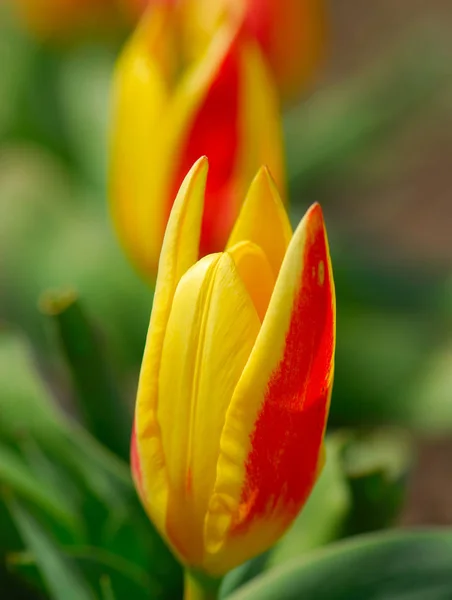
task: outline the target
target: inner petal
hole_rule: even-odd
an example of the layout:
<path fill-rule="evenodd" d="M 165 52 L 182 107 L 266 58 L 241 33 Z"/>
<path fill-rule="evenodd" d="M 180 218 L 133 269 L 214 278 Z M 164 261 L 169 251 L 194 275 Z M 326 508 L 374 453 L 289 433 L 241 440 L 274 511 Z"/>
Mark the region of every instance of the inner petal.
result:
<path fill-rule="evenodd" d="M 158 416 L 170 483 L 170 490 L 167 517 L 167 532 L 179 552 L 193 562 L 201 560 L 203 549 L 203 522 L 215 481 L 220 438 L 230 400 L 261 326 L 253 304 L 229 254 L 206 256 L 190 269 L 181 279 L 175 294 L 165 336 L 159 380 L 159 395 Z"/>
<path fill-rule="evenodd" d="M 254 304 L 257 313 L 261 322 L 262 322 L 265 316 L 275 283 L 275 278 L 269 261 L 263 250 L 255 243 L 248 241 L 242 241 L 229 248 L 227 251 L 233 259 L 238 272 Z"/>

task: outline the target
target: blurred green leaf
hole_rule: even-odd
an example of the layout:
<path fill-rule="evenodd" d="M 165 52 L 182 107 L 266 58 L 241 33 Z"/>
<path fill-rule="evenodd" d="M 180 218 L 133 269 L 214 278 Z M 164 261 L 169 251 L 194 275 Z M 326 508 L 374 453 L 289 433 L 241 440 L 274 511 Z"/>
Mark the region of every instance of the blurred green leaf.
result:
<path fill-rule="evenodd" d="M 434 348 L 418 370 L 407 384 L 407 394 L 409 394 L 412 405 L 413 420 L 419 429 L 436 433 L 450 432 L 452 428 L 452 404 L 451 400 L 452 380 L 452 337 L 448 340 Z"/>
<path fill-rule="evenodd" d="M 86 521 L 86 529 L 92 544 L 104 549 L 145 570 L 151 582 L 151 588 L 158 598 L 174 598 L 181 589 L 182 581 L 181 569 L 149 521 L 138 501 L 131 479 L 128 466 L 108 452 L 80 427 L 63 416 L 53 404 L 32 362 L 29 348 L 22 338 L 4 330 L 0 335 L 0 388 L 6 392 L 0 396 L 0 440 L 21 447 L 30 466 L 50 484 L 61 477 L 69 479 L 70 484 L 64 488 L 79 504 L 79 508 Z M 58 472 L 49 472 L 49 459 Z"/>
<path fill-rule="evenodd" d="M 32 553 L 41 571 L 49 592 L 50 597 L 55 600 L 94 600 L 95 596 L 89 586 L 84 580 L 76 567 L 67 560 L 46 533 L 38 524 L 30 514 L 25 511 L 16 501 L 10 500 L 9 505 L 10 511 L 24 541 Z"/>
<path fill-rule="evenodd" d="M 107 164 L 107 135 L 109 111 L 111 80 L 115 55 L 105 47 L 91 45 L 77 48 L 64 58 L 59 74 L 58 91 L 65 127 L 76 161 L 88 180 L 94 184 L 98 189 L 104 191 L 106 178 Z M 79 90 L 84 90 L 82 95 Z"/>
<path fill-rule="evenodd" d="M 65 562 L 74 566 L 83 579 L 91 589 L 100 594 L 105 590 L 109 590 L 119 598 L 130 597 L 137 600 L 146 600 L 151 597 L 156 598 L 173 598 L 174 588 L 166 591 L 163 586 L 158 586 L 146 570 L 139 567 L 120 556 L 101 548 L 90 546 L 59 546 L 58 551 Z M 20 574 L 26 579 L 39 587 L 42 585 L 39 580 L 39 561 L 33 552 L 28 551 L 11 554 L 8 558 L 8 564 L 13 571 Z"/>
<path fill-rule="evenodd" d="M 104 350 L 101 346 L 92 326 L 74 292 L 48 292 L 42 297 L 41 308 L 54 322 L 62 350 L 71 374 L 76 391 L 77 404 L 87 428 L 101 443 L 124 459 L 129 460 L 130 434 L 132 426 L 132 417 L 119 394 L 118 383 L 114 383 L 112 370 L 107 364 L 103 356 Z"/>
<path fill-rule="evenodd" d="M 28 550 L 14 551 L 9 551 L 4 559 L 9 572 L 17 578 L 25 583 L 38 594 L 40 598 L 47 596 L 46 584 L 41 571 L 37 565 L 35 558 L 32 552 Z M 26 544 L 25 540 L 22 544 Z"/>
<path fill-rule="evenodd" d="M 227 600 L 361 600 L 373 598 L 380 600 L 446 600 L 452 596 L 452 531 L 437 531 L 384 533 L 347 540 L 308 556 L 293 560 L 260 576 L 229 596 Z"/>
<path fill-rule="evenodd" d="M 0 300 L 0 307 L 3 317 L 25 329 L 39 347 L 49 355 L 49 345 L 41 317 L 36 308 L 36 301 L 45 289 L 76 288 L 105 335 L 105 342 L 122 371 L 137 367 L 141 360 L 152 301 L 152 289 L 141 280 L 127 261 L 114 235 L 103 194 L 97 194 L 72 177 L 58 158 L 35 146 L 17 145 L 0 148 L 0 283 L 4 291 Z"/>
<path fill-rule="evenodd" d="M 236 590 L 259 575 L 266 570 L 271 550 L 269 550 L 237 567 L 225 575 L 220 587 L 219 596 L 220 600 L 222 600 L 226 598 Z"/>
<path fill-rule="evenodd" d="M 74 514 L 71 510 L 62 491 L 54 487 L 44 486 L 42 482 L 37 479 L 20 458 L 12 451 L 0 444 L 0 482 L 3 488 L 4 492 L 12 491 L 18 496 L 28 500 L 35 504 L 51 515 L 54 519 L 63 523 L 68 527 L 75 530 L 79 525 Z"/>
<path fill-rule="evenodd" d="M 0 562 L 0 578 L 2 594 L 5 599 L 18 600 L 42 600 L 42 594 L 35 589 L 36 585 L 30 585 L 17 577 L 16 574 L 7 569 L 6 565 Z"/>
<path fill-rule="evenodd" d="M 411 383 L 416 380 L 437 341 L 437 333 L 432 326 L 432 320 L 426 316 L 392 311 L 386 312 L 369 307 L 343 307 L 338 312 L 338 329 L 336 358 L 335 381 L 331 406 L 330 425 L 358 427 L 390 423 L 395 425 L 410 426 L 424 431 L 428 430 L 426 421 L 418 418 L 418 408 L 411 394 Z M 452 427 L 452 422 L 446 423 L 443 419 L 447 406 L 429 407 L 435 411 L 438 421 L 443 421 L 443 427 Z"/>
<path fill-rule="evenodd" d="M 352 508 L 344 525 L 343 535 L 350 535 L 367 532 L 383 528 L 393 524 L 402 507 L 405 496 L 405 487 L 409 471 L 412 465 L 413 457 L 412 441 L 405 431 L 398 429 L 390 429 L 386 428 L 369 432 L 355 432 L 350 434 L 342 454 L 342 462 L 345 474 L 348 478 Z"/>
<path fill-rule="evenodd" d="M 7 331 L 0 331 L 0 388 L 3 392 L 0 398 L 0 411 L 2 415 L 0 422 L 0 438 L 14 442 L 29 437 L 37 441 L 41 447 L 53 455 L 57 462 L 64 465 L 75 473 L 100 497 L 112 504 L 121 503 L 121 491 L 132 489 L 131 480 L 127 466 L 108 452 L 76 424 L 65 417 L 52 401 L 48 391 L 37 373 L 29 346 L 21 337 Z"/>
<path fill-rule="evenodd" d="M 2 75 L 0 79 L 0 139 L 12 132 L 20 119 L 20 99 L 23 94 L 30 77 L 30 72 L 33 61 L 33 46 L 14 26 L 5 3 L 0 3 L 0 63 L 2 67 Z"/>

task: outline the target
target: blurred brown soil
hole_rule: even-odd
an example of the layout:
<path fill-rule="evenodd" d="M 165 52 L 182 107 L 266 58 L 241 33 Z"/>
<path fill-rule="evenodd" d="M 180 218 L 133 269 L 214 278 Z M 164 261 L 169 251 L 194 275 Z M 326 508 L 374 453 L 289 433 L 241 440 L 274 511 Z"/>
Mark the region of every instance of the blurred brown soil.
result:
<path fill-rule="evenodd" d="M 378 159 L 384 175 L 377 184 L 367 185 L 363 179 L 348 180 L 336 188 L 331 203 L 333 217 L 345 235 L 369 240 L 384 253 L 385 259 L 400 264 L 419 265 L 452 273 L 452 95 L 449 91 L 437 100 L 435 107 L 404 127 L 390 141 L 390 147 L 382 148 Z M 409 30 L 426 28 L 434 32 L 439 44 L 452 52 L 452 0 L 374 0 L 370 3 L 359 0 L 329 0 L 332 12 L 332 35 L 331 60 L 325 78 L 327 84 L 340 84 L 341 79 L 357 75 L 399 41 Z M 409 483 L 405 509 L 400 522 L 402 526 L 452 524 L 452 439 L 425 440 L 418 442 L 418 457 Z M 391 167 L 395 156 L 397 160 L 396 168 Z"/>
<path fill-rule="evenodd" d="M 364 179 L 348 180 L 335 191 L 335 214 L 341 226 L 347 233 L 375 241 L 385 254 L 403 262 L 415 263 L 452 270 L 452 90 L 449 89 L 436 99 L 434 105 L 398 131 L 386 146 L 381 148 L 377 158 L 378 167 L 384 175 L 377 186 L 374 180 L 367 188 Z M 333 15 L 331 58 L 326 76 L 327 84 L 339 83 L 342 78 L 357 75 L 380 56 L 384 57 L 393 48 L 397 48 L 402 39 L 416 32 L 430 34 L 430 39 L 438 43 L 438 49 L 452 52 L 452 2 L 448 0 L 374 0 L 370 3 L 359 0 L 329 0 Z"/>
<path fill-rule="evenodd" d="M 409 481 L 405 508 L 400 521 L 401 526 L 452 524 L 452 439 L 440 439 L 420 442 L 418 446 L 418 458 L 416 467 Z"/>

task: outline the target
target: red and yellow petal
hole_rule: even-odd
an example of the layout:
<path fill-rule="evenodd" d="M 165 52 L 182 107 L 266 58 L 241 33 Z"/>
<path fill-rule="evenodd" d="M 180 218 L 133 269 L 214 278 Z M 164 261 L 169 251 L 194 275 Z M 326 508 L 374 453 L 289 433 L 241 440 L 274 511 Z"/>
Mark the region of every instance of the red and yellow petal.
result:
<path fill-rule="evenodd" d="M 184 44 L 190 54 L 196 55 L 222 22 L 238 18 L 242 20 L 244 33 L 258 45 L 271 69 L 272 76 L 276 83 L 280 94 L 285 99 L 294 99 L 312 77 L 322 60 L 325 50 L 326 28 L 326 15 L 325 2 L 321 0 L 238 0 L 218 0 L 214 2 L 207 0 L 184 0 L 180 5 L 180 18 L 184 32 Z"/>
<path fill-rule="evenodd" d="M 179 121 L 181 127 L 173 130 L 178 139 L 171 142 L 173 149 L 173 167 L 167 207 L 168 212 L 171 208 L 172 199 L 186 172 L 198 157 L 205 154 L 209 159 L 210 169 L 207 183 L 201 241 L 201 255 L 223 249 L 222 238 L 218 239 L 220 227 L 229 228 L 235 216 L 237 200 L 233 186 L 240 138 L 239 123 L 240 48 L 237 42 L 237 32 L 225 28 L 221 45 L 215 37 L 206 55 L 200 59 L 198 67 L 181 86 L 180 93 L 181 103 L 179 108 L 175 102 L 175 113 L 186 113 Z M 186 99 L 191 95 L 196 95 L 188 105 Z M 199 83 L 200 77 L 204 77 L 204 84 L 200 88 Z"/>
<path fill-rule="evenodd" d="M 197 260 L 205 185 L 208 167 L 206 158 L 202 158 L 193 167 L 186 177 L 177 197 L 168 224 L 162 248 L 153 306 L 139 381 L 135 417 L 135 434 L 133 451 L 139 458 L 140 471 L 139 490 L 145 506 L 157 528 L 164 534 L 168 497 L 168 480 L 166 463 L 162 445 L 161 430 L 157 417 L 159 402 L 159 374 L 165 334 L 175 292 L 180 279 Z"/>
<path fill-rule="evenodd" d="M 282 265 L 263 324 L 250 357 L 235 390 L 222 433 L 216 483 L 205 522 L 206 568 L 212 572 L 223 572 L 270 546 L 283 533 L 309 495 L 317 475 L 332 386 L 335 331 L 335 296 L 327 240 L 320 206 L 313 205 L 295 232 Z"/>
<path fill-rule="evenodd" d="M 206 199 L 201 242 L 201 255 L 223 249 L 238 214 L 243 199 L 256 172 L 263 163 L 268 165 L 282 189 L 284 183 L 283 150 L 280 116 L 276 91 L 256 45 L 242 37 L 237 23 L 226 23 L 216 34 L 204 56 L 200 57 L 196 66 L 181 83 L 174 99 L 174 104 L 168 113 L 171 118 L 168 129 L 173 138 L 166 144 L 173 149 L 171 187 L 168 192 L 169 210 L 174 192 L 188 168 L 201 154 L 209 157 L 210 169 L 206 192 Z"/>

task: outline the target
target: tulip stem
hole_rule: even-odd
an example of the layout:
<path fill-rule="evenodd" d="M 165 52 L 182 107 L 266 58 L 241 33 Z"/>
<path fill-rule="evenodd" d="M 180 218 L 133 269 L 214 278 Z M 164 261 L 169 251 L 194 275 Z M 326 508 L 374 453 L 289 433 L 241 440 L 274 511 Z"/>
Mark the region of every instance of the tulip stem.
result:
<path fill-rule="evenodd" d="M 215 579 L 186 568 L 185 572 L 184 585 L 184 600 L 217 600 L 219 590 L 221 583 L 221 579 Z"/>

